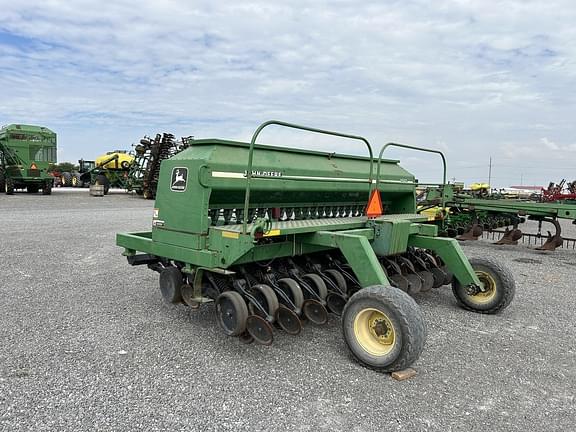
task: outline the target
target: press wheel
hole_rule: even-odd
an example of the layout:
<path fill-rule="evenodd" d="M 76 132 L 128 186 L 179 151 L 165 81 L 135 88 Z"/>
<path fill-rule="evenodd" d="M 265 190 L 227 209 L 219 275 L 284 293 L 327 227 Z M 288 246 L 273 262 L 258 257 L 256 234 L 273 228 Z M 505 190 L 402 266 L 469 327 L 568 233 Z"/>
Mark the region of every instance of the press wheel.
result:
<path fill-rule="evenodd" d="M 400 274 L 395 274 L 389 277 L 389 279 L 391 284 L 395 287 L 405 292 L 408 292 L 409 284 L 408 280 L 402 275 Z"/>
<path fill-rule="evenodd" d="M 409 273 L 411 274 L 404 275 L 404 276 L 409 283 L 408 290 L 408 294 L 413 295 L 421 291 L 422 289 L 422 281 L 419 276 L 413 273 Z"/>
<path fill-rule="evenodd" d="M 277 297 L 273 290 L 270 286 L 263 284 L 257 284 L 251 287 L 251 293 L 256 299 L 263 308 L 267 311 L 267 315 L 273 318 L 275 317 L 279 304 Z M 250 315 L 257 315 L 266 318 L 260 310 L 251 302 L 248 302 L 248 308 Z"/>
<path fill-rule="evenodd" d="M 447 265 L 446 267 L 445 265 L 441 267 L 442 270 L 445 274 L 444 285 L 448 285 L 452 283 L 453 279 L 453 273 L 448 270 Z"/>
<path fill-rule="evenodd" d="M 319 275 L 313 273 L 309 273 L 302 276 L 302 280 L 303 279 L 310 282 L 312 287 L 318 296 L 323 300 L 325 300 L 327 295 L 328 295 L 328 291 L 325 283 Z"/>
<path fill-rule="evenodd" d="M 234 291 L 225 291 L 216 298 L 216 310 L 218 322 L 224 333 L 230 336 L 237 336 L 243 333 L 246 329 L 246 323 L 248 316 L 248 309 L 244 300 L 240 294 Z"/>
<path fill-rule="evenodd" d="M 422 280 L 422 284 L 421 291 L 424 292 L 429 291 L 434 285 L 434 278 L 433 274 L 429 271 L 425 270 L 427 271 L 421 271 L 417 273 L 418 275 Z"/>
<path fill-rule="evenodd" d="M 446 273 L 440 268 L 436 267 L 432 267 L 430 271 L 432 272 L 434 279 L 433 289 L 434 288 L 438 288 L 444 285 L 444 282 L 447 277 Z"/>
<path fill-rule="evenodd" d="M 301 310 L 302 306 L 304 302 L 304 298 L 302 290 L 298 284 L 294 279 L 288 278 L 283 278 L 278 280 L 278 284 L 284 292 L 290 299 L 295 306 L 297 310 Z"/>
<path fill-rule="evenodd" d="M 181 294 L 181 287 L 184 282 L 182 272 L 177 267 L 172 266 L 161 269 L 159 280 L 160 290 L 164 299 L 170 303 L 180 303 L 182 299 Z"/>
<path fill-rule="evenodd" d="M 327 300 L 327 306 L 330 311 L 331 312 L 340 317 L 347 301 L 348 300 L 339 294 L 335 293 L 330 293 L 327 297 L 326 302 Z"/>
<path fill-rule="evenodd" d="M 341 291 L 343 293 L 347 293 L 347 285 L 345 277 L 343 276 L 341 272 L 335 269 L 327 269 L 323 271 L 325 272 L 324 273 L 333 280 Z"/>

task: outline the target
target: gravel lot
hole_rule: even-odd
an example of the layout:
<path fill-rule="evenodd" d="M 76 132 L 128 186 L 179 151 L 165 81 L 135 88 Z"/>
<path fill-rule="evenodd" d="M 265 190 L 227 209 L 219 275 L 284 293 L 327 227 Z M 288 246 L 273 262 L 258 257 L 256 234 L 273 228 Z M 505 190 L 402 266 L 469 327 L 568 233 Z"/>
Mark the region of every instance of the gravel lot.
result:
<path fill-rule="evenodd" d="M 492 256 L 509 265 L 517 280 L 517 295 L 511 306 L 499 316 L 484 316 L 459 309 L 448 287 L 418 297 L 428 324 L 428 340 L 423 355 L 414 366 L 419 375 L 402 383 L 354 364 L 347 353 L 336 318 L 323 327 L 307 326 L 297 338 L 277 332 L 273 346 L 241 345 L 236 339 L 224 337 L 217 326 L 212 305 L 196 311 L 164 303 L 158 289 L 158 274 L 144 268 L 131 268 L 115 244 L 115 232 L 149 230 L 153 203 L 118 192 L 103 198 L 89 197 L 87 190 L 55 190 L 53 196 L 0 195 L 0 241 L 2 245 L 0 275 L 0 431 L 157 430 L 235 430 L 374 431 L 378 430 L 435 431 L 574 431 L 576 422 L 576 298 L 574 282 L 576 251 L 562 249 L 549 254 L 522 247 L 496 246 L 484 241 L 463 245 L 468 256 Z M 576 237 L 576 227 L 568 225 L 566 233 Z"/>

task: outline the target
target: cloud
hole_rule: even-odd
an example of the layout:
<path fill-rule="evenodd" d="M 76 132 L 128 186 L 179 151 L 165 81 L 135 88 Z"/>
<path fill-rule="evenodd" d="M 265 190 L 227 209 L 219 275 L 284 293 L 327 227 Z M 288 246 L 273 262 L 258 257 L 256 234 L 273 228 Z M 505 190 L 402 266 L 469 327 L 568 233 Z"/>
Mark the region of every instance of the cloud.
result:
<path fill-rule="evenodd" d="M 571 90 L 576 79 L 575 8 L 570 0 L 543 2 L 505 0 L 490 6 L 480 0 L 399 1 L 267 2 L 151 1 L 132 2 L 58 1 L 43 2 L 23 0 L 4 5 L 0 12 L 0 75 L 3 91 L 0 100 L 0 121 L 45 124 L 58 132 L 63 159 L 91 158 L 109 149 L 128 146 L 143 135 L 165 130 L 176 134 L 248 139 L 259 122 L 274 118 L 365 135 L 377 144 L 392 141 L 428 146 L 440 146 L 447 152 L 450 176 L 465 181 L 481 180 L 489 157 L 504 158 L 510 166 L 522 148 L 530 164 L 548 156 L 550 143 L 558 143 L 559 149 L 571 149 L 575 129 L 572 115 L 576 107 Z M 362 154 L 361 146 L 281 131 L 270 131 L 262 138 L 277 143 L 300 144 Z M 435 165 L 424 160 L 405 160 L 420 178 L 435 177 Z M 534 181 L 546 183 L 550 173 L 534 173 Z M 516 176 L 521 168 L 511 166 L 505 175 Z M 503 174 L 499 186 L 509 183 Z"/>
<path fill-rule="evenodd" d="M 556 151 L 557 150 L 561 149 L 560 148 L 557 144 L 548 139 L 548 138 L 545 137 L 540 140 L 542 144 L 543 144 L 545 148 Z"/>

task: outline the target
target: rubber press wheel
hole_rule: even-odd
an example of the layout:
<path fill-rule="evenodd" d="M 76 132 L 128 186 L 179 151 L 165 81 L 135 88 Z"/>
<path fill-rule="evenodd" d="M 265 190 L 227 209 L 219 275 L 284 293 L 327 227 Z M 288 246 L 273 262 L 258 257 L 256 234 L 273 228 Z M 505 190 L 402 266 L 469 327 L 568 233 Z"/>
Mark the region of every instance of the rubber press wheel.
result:
<path fill-rule="evenodd" d="M 301 309 L 304 302 L 304 298 L 302 290 L 298 284 L 294 279 L 288 278 L 283 278 L 278 280 L 278 283 L 281 288 L 287 295 L 294 304 L 297 310 Z"/>
<path fill-rule="evenodd" d="M 498 262 L 489 259 L 471 258 L 470 263 L 483 286 L 486 290 L 471 294 L 467 287 L 462 286 L 455 277 L 452 283 L 453 292 L 460 305 L 466 309 L 476 312 L 488 314 L 492 314 L 497 313 L 507 307 L 515 296 L 515 282 L 513 276 L 509 270 Z"/>
<path fill-rule="evenodd" d="M 248 317 L 248 311 L 246 303 L 240 294 L 234 291 L 225 291 L 216 298 L 216 308 L 217 318 L 220 326 L 225 333 L 230 336 L 238 336 L 244 333 L 246 329 L 246 324 Z"/>
<path fill-rule="evenodd" d="M 159 284 L 162 295 L 165 300 L 170 303 L 179 303 L 182 301 L 181 288 L 184 282 L 182 272 L 176 267 L 165 267 L 160 273 Z"/>
<path fill-rule="evenodd" d="M 251 293 L 265 310 L 266 310 L 269 316 L 275 317 L 279 306 L 278 300 L 273 290 L 270 286 L 263 284 L 256 284 L 251 288 Z M 250 302 L 249 302 L 248 306 L 248 310 L 250 314 L 260 316 L 266 318 L 261 311 Z"/>
<path fill-rule="evenodd" d="M 307 281 L 309 281 L 312 288 L 321 299 L 325 301 L 327 294 L 328 296 L 328 291 L 325 283 L 323 279 L 318 275 L 313 273 L 303 274 L 302 278 Z"/>
<path fill-rule="evenodd" d="M 447 276 L 445 272 L 441 269 L 437 267 L 433 267 L 430 271 L 432 272 L 434 279 L 433 289 L 434 288 L 438 288 L 444 285 L 447 278 Z"/>
<path fill-rule="evenodd" d="M 418 305 L 408 294 L 400 290 L 389 286 L 376 285 L 362 289 L 352 296 L 343 311 L 342 320 L 343 333 L 346 344 L 357 361 L 367 367 L 382 372 L 390 372 L 405 369 L 417 360 L 423 349 L 426 336 L 426 329 L 424 319 Z"/>
<path fill-rule="evenodd" d="M 331 278 L 338 287 L 342 293 L 346 294 L 347 292 L 347 285 L 346 280 L 340 271 L 339 271 L 335 269 L 326 269 L 324 272 L 327 276 Z"/>
<path fill-rule="evenodd" d="M 422 280 L 422 286 L 421 291 L 424 292 L 429 291 L 434 285 L 434 278 L 433 274 L 429 271 L 425 270 L 427 271 L 420 271 L 419 270 L 418 275 Z"/>

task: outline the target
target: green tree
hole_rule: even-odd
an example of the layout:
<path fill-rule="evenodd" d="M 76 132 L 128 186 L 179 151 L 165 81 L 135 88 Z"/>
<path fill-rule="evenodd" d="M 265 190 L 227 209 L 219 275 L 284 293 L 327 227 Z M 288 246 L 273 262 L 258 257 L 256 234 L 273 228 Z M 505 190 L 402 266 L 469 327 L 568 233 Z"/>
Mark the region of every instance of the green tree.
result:
<path fill-rule="evenodd" d="M 54 165 L 52 171 L 65 172 L 73 172 L 78 171 L 79 167 L 76 165 L 70 162 L 61 162 L 61 163 Z"/>

